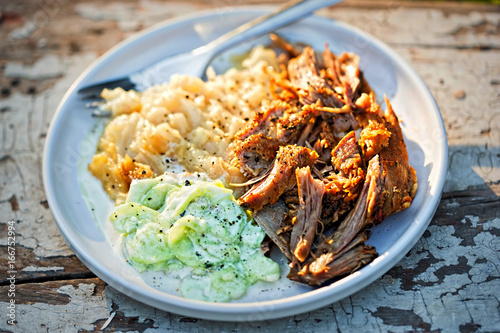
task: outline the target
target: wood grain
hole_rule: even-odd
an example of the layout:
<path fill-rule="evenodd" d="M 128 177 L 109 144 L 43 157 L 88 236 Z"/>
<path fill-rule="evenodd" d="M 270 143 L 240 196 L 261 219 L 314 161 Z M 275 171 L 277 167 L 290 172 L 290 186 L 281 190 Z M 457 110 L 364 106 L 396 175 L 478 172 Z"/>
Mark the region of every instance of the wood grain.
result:
<path fill-rule="evenodd" d="M 388 44 L 415 68 L 435 96 L 443 115 L 449 142 L 449 168 L 442 200 L 428 229 L 407 256 L 384 276 L 360 292 L 316 311 L 271 321 L 261 321 L 258 317 L 243 323 L 222 323 L 183 317 L 155 309 L 131 299 L 96 278 L 75 256 L 64 242 L 53 219 L 45 197 L 41 175 L 41 157 L 49 122 L 62 96 L 77 76 L 97 57 L 130 35 L 165 19 L 205 9 L 252 4 L 272 4 L 284 1 L 201 0 L 188 2 L 174 1 L 134 1 L 104 2 L 95 0 L 70 2 L 66 0 L 16 1 L 0 0 L 0 308 L 6 309 L 10 282 L 7 236 L 9 221 L 14 221 L 16 230 L 16 284 L 17 326 L 7 325 L 6 311 L 0 310 L 0 330 L 16 332 L 46 331 L 53 332 L 98 332 L 110 316 L 114 316 L 106 331 L 175 331 L 190 332 L 221 331 L 250 332 L 301 331 L 482 332 L 500 331 L 500 270 L 500 110 L 500 6 L 475 3 L 349 0 L 333 8 L 322 10 L 320 14 L 349 23 L 370 33 Z"/>

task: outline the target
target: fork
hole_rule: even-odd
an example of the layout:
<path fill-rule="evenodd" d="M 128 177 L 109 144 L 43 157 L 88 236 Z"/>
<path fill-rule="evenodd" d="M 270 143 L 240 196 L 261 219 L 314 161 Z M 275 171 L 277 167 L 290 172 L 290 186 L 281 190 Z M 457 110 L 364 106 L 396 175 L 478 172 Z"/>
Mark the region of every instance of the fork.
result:
<path fill-rule="evenodd" d="M 106 88 L 110 89 L 121 87 L 125 90 L 133 89 L 142 91 L 151 86 L 168 81 L 171 75 L 175 73 L 203 77 L 211 61 L 215 56 L 231 47 L 249 39 L 260 36 L 301 19 L 324 7 L 333 5 L 343 0 L 293 0 L 286 3 L 275 12 L 258 17 L 221 36 L 209 43 L 185 53 L 176 54 L 147 67 L 126 77 L 99 83 L 79 89 L 78 94 L 83 99 L 98 99 L 102 90 Z M 98 110 L 93 115 L 104 116 L 108 114 L 100 114 Z"/>

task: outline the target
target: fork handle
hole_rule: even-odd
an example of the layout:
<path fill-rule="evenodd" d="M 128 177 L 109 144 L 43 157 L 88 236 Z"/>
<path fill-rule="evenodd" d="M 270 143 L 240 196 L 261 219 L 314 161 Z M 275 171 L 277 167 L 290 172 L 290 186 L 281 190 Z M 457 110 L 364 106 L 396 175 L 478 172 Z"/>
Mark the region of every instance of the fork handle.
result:
<path fill-rule="evenodd" d="M 255 37 L 265 34 L 294 22 L 307 16 L 319 9 L 339 3 L 344 0 L 293 0 L 286 3 L 275 12 L 262 16 L 256 18 L 221 36 L 209 43 L 192 51 L 193 55 L 208 52 L 214 49 L 217 53 L 223 51 L 232 46 Z"/>

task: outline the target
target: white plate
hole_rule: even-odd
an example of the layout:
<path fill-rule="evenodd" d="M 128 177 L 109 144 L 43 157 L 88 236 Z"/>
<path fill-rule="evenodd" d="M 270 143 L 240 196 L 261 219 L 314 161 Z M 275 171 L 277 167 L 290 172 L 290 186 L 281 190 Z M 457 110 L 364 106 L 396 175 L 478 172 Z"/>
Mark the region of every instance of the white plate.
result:
<path fill-rule="evenodd" d="M 111 286 L 137 300 L 161 309 L 188 316 L 215 320 L 240 321 L 269 319 L 291 315 L 319 308 L 355 293 L 374 281 L 396 264 L 411 248 L 425 231 L 438 205 L 447 167 L 447 144 L 443 122 L 436 103 L 425 85 L 411 67 L 386 45 L 363 32 L 346 24 L 319 17 L 311 17 L 278 31 L 287 39 L 311 44 L 315 49 L 322 50 L 326 41 L 334 53 L 345 51 L 355 52 L 361 59 L 361 67 L 369 83 L 379 96 L 385 94 L 390 98 L 402 124 L 411 165 L 416 169 L 418 178 L 418 192 L 410 208 L 389 218 L 373 230 L 369 243 L 377 248 L 380 256 L 364 268 L 339 281 L 318 289 L 293 284 L 285 290 L 273 289 L 271 293 L 254 294 L 237 303 L 216 304 L 190 300 L 159 291 L 146 283 L 139 274 L 118 258 L 101 230 L 99 221 L 85 203 L 78 179 L 78 173 L 83 161 L 94 152 L 96 142 L 87 136 L 98 120 L 90 116 L 90 111 L 82 110 L 84 104 L 76 97 L 76 90 L 81 87 L 105 79 L 122 76 L 175 52 L 186 51 L 206 42 L 248 20 L 269 10 L 268 7 L 240 7 L 232 10 L 202 12 L 195 15 L 165 22 L 124 41 L 96 61 L 69 89 L 52 120 L 44 151 L 43 174 L 47 198 L 54 217 L 68 245 L 86 266 Z M 268 41 L 261 38 L 230 52 L 239 53 L 255 44 Z M 216 64 L 216 69 L 227 68 L 229 63 L 223 61 Z M 96 189 L 95 196 L 100 195 Z"/>

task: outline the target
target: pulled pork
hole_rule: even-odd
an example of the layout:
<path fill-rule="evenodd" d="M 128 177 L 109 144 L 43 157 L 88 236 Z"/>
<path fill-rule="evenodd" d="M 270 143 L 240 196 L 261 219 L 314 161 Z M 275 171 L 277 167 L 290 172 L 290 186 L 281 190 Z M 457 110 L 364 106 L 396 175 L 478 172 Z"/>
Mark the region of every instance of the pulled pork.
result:
<path fill-rule="evenodd" d="M 359 58 L 355 54 L 345 53 L 337 57 L 326 47 L 320 61 L 310 46 L 300 50 L 276 36 L 272 36 L 274 43 L 283 49 L 283 72 L 271 85 L 275 99 L 267 110 L 259 113 L 237 133 L 232 144 L 232 162 L 250 179 L 257 179 L 239 200 L 240 204 L 255 210 L 255 220 L 289 260 L 291 269 L 288 277 L 293 280 L 315 286 L 347 275 L 369 263 L 378 255 L 374 248 L 365 244 L 369 237 L 369 227 L 380 223 L 388 216 L 409 207 L 417 189 L 416 171 L 408 164 L 408 157 L 399 122 L 388 99 L 386 99 L 387 111 L 383 111 L 374 99 L 374 95 L 359 69 Z"/>

